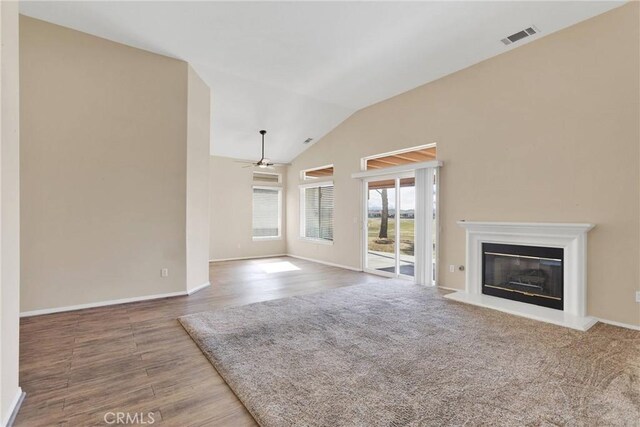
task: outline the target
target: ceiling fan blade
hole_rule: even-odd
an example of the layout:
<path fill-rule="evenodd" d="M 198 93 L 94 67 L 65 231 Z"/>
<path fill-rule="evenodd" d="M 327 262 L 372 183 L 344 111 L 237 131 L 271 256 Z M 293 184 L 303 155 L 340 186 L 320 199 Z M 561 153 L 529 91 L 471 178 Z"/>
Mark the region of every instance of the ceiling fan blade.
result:
<path fill-rule="evenodd" d="M 243 168 L 248 168 L 255 167 L 255 164 L 251 163 L 252 164 L 248 164 L 242 167 Z"/>
<path fill-rule="evenodd" d="M 234 162 L 238 163 L 251 164 L 255 164 L 255 162 L 246 160 L 234 160 Z"/>

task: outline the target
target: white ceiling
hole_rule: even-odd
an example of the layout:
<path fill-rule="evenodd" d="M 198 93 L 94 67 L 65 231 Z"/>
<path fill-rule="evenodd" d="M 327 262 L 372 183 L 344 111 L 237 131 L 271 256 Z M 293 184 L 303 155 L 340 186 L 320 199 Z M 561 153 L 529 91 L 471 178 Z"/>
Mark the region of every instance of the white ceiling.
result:
<path fill-rule="evenodd" d="M 266 154 L 272 160 L 289 162 L 309 146 L 302 143 L 309 136 L 316 142 L 355 111 L 486 59 L 621 5 L 623 1 L 572 2 L 568 1 L 492 2 L 473 1 L 439 2 L 151 2 L 43 2 L 21 1 L 21 13 L 140 48 L 188 61 L 212 89 L 212 154 L 253 160 L 260 157 L 259 129 L 267 129 Z M 534 24 L 542 33 L 507 47 L 499 40 Z"/>

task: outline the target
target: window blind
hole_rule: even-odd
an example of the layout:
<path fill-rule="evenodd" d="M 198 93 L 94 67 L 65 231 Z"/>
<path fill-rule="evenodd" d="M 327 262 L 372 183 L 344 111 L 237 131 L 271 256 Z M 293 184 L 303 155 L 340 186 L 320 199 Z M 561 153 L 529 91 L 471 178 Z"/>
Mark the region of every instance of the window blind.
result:
<path fill-rule="evenodd" d="M 324 186 L 320 187 L 305 188 L 305 209 L 304 213 L 305 233 L 304 237 L 332 241 L 333 239 L 333 218 L 334 196 L 333 186 Z"/>
<path fill-rule="evenodd" d="M 280 189 L 253 188 L 253 237 L 280 237 Z"/>

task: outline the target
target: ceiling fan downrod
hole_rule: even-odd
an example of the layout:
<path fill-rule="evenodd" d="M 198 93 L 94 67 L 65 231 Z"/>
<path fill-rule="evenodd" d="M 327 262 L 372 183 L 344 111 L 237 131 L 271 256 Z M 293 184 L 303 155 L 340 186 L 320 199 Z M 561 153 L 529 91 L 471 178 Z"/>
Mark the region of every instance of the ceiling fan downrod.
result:
<path fill-rule="evenodd" d="M 264 138 L 267 131 L 265 130 L 260 130 L 259 133 L 261 134 L 262 138 L 262 147 L 261 158 L 259 162 L 257 163 L 261 164 L 263 163 L 264 157 Z"/>

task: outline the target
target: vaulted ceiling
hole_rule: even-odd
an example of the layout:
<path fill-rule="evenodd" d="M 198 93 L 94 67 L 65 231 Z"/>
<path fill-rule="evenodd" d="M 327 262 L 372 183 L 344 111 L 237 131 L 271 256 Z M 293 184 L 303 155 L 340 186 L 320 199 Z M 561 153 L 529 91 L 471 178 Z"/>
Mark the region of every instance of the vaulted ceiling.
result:
<path fill-rule="evenodd" d="M 245 159 L 260 158 L 259 129 L 267 129 L 266 155 L 274 161 L 290 161 L 308 147 L 302 142 L 309 137 L 318 140 L 357 110 L 474 64 L 621 5 L 622 1 L 572 2 L 568 1 L 492 2 L 473 1 L 437 2 L 132 2 L 87 2 L 23 1 L 20 5 L 21 13 L 136 47 L 188 61 L 212 89 L 212 154 Z M 542 32 L 507 47 L 500 39 L 533 25 Z"/>

